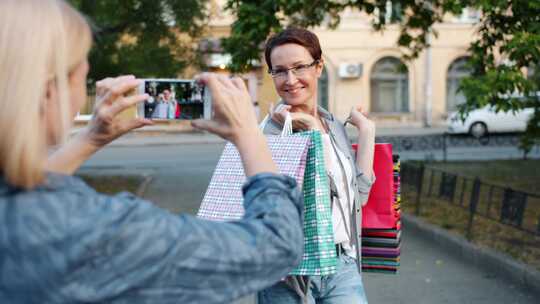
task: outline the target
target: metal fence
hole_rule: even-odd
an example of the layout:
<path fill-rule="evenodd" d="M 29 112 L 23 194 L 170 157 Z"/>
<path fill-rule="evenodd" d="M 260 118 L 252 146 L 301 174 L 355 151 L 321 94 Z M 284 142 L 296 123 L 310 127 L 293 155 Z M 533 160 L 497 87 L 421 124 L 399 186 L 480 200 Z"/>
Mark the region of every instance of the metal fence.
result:
<path fill-rule="evenodd" d="M 454 135 L 446 133 L 441 134 L 402 136 L 377 136 L 377 142 L 391 143 L 394 151 L 414 151 L 437 150 L 443 151 L 448 148 L 471 147 L 500 147 L 517 146 L 519 143 L 521 134 L 517 133 L 510 133 L 492 134 L 488 136 L 477 138 L 467 135 Z"/>
<path fill-rule="evenodd" d="M 540 141 L 535 145 L 528 155 L 518 148 L 522 134 L 518 133 L 497 133 L 479 138 L 475 138 L 469 135 L 441 133 L 440 134 L 414 135 L 378 136 L 376 142 L 392 143 L 393 151 L 399 153 L 403 161 L 412 159 L 429 161 L 432 160 L 440 160 L 445 161 L 449 159 L 456 160 L 488 159 L 513 158 L 536 158 L 540 157 Z"/>
<path fill-rule="evenodd" d="M 435 197 L 452 205 L 468 211 L 468 221 L 466 229 L 467 238 L 471 239 L 475 216 L 480 216 L 504 224 L 533 235 L 540 236 L 540 195 L 533 193 L 516 190 L 505 186 L 482 182 L 478 177 L 473 178 L 428 167 L 423 164 L 419 165 L 408 163 L 401 163 L 402 182 L 414 189 L 416 193 L 415 204 L 415 214 L 419 216 L 422 206 L 422 197 Z"/>

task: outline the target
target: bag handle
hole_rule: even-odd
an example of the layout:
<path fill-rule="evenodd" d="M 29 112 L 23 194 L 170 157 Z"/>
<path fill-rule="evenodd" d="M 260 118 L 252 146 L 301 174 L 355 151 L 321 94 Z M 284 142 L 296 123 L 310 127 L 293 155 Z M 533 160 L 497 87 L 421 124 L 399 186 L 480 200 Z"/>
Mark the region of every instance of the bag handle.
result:
<path fill-rule="evenodd" d="M 282 133 L 281 131 L 281 136 L 288 136 L 293 134 L 292 125 L 292 117 L 290 113 L 291 112 L 287 112 L 283 126 Z M 263 130 L 271 119 L 271 115 L 267 114 L 264 119 L 263 119 L 259 125 L 259 130 Z"/>

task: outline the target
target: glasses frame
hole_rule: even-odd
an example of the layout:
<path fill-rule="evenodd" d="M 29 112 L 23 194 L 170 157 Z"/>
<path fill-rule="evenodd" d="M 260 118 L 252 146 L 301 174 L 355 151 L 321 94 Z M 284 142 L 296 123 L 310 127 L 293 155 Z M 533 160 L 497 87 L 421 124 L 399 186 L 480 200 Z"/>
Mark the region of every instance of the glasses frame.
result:
<path fill-rule="evenodd" d="M 302 64 L 289 68 L 283 69 L 279 69 L 280 74 L 277 74 L 277 71 L 272 69 L 268 69 L 268 73 L 270 74 L 272 78 L 283 78 L 287 76 L 288 76 L 288 72 L 291 71 L 295 76 L 299 76 L 301 75 L 310 68 L 314 66 L 320 62 L 320 59 L 315 59 L 312 63 L 308 64 Z M 280 73 L 284 72 L 284 74 Z"/>

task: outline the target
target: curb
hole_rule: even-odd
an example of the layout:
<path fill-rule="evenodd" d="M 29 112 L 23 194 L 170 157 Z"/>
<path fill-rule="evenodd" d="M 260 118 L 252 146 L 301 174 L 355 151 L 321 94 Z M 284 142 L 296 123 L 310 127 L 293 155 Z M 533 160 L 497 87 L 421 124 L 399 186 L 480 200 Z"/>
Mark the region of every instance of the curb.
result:
<path fill-rule="evenodd" d="M 502 277 L 516 284 L 540 297 L 540 272 L 535 270 L 505 254 L 495 251 L 491 249 L 483 248 L 471 243 L 461 236 L 454 235 L 443 229 L 427 222 L 415 216 L 408 214 L 402 214 L 401 218 L 403 225 L 412 230 L 423 238 L 428 240 L 456 255 L 466 262 L 484 270 Z"/>

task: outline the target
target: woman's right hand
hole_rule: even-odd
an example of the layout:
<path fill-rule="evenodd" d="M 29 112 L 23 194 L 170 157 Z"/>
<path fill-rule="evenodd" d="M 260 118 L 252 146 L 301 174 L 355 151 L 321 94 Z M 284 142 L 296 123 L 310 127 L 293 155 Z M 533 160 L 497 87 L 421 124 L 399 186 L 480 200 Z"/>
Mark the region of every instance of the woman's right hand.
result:
<path fill-rule="evenodd" d="M 288 112 L 291 116 L 292 122 L 292 129 L 295 131 L 322 130 L 321 126 L 317 123 L 317 119 L 313 116 L 309 114 L 301 112 L 290 112 L 291 107 L 290 105 L 280 104 L 274 109 L 270 109 L 271 117 L 272 119 L 282 125 L 284 124 Z"/>

